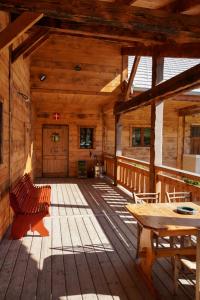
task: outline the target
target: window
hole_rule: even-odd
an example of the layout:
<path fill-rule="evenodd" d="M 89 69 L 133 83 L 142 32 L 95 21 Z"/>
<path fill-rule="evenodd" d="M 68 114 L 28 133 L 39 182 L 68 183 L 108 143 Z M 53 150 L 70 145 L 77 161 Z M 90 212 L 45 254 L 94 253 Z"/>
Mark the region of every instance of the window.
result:
<path fill-rule="evenodd" d="M 85 128 L 81 127 L 80 130 L 80 148 L 83 149 L 89 149 L 93 148 L 94 136 L 94 128 Z"/>
<path fill-rule="evenodd" d="M 3 104 L 4 103 L 0 102 L 0 163 L 4 162 L 3 161 Z"/>
<path fill-rule="evenodd" d="M 132 128 L 131 145 L 134 147 L 149 147 L 150 145 L 151 133 L 151 129 L 149 128 L 144 128 L 134 127 Z"/>
<path fill-rule="evenodd" d="M 198 126 L 191 126 L 191 154 L 200 154 L 200 125 Z"/>

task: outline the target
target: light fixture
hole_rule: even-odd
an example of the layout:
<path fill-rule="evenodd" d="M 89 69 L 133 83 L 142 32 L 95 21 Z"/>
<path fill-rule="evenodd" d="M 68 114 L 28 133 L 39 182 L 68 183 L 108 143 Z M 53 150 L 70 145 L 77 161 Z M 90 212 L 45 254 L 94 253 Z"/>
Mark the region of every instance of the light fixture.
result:
<path fill-rule="evenodd" d="M 47 77 L 46 74 L 42 73 L 40 73 L 39 77 L 40 81 L 44 81 L 46 78 Z"/>
<path fill-rule="evenodd" d="M 17 94 L 22 97 L 25 102 L 29 102 L 30 100 L 29 96 L 25 95 L 25 94 L 19 91 L 18 90 Z"/>
<path fill-rule="evenodd" d="M 81 65 L 78 64 L 74 66 L 74 70 L 77 71 L 81 71 L 82 70 Z"/>

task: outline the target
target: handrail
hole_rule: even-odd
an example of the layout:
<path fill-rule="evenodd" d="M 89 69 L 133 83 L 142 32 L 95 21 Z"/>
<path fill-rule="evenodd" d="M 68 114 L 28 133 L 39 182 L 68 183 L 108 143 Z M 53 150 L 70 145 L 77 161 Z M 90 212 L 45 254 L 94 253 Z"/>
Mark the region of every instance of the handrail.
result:
<path fill-rule="evenodd" d="M 150 176 L 149 169 L 149 163 L 147 162 L 123 156 L 117 156 L 115 160 L 115 158 L 107 157 L 105 154 L 104 158 L 107 163 L 109 172 L 108 176 L 114 178 L 115 170 L 115 162 L 117 169 L 117 183 L 123 186 L 130 191 L 145 192 L 149 192 L 149 180 Z M 196 181 L 200 183 L 200 175 L 195 173 L 174 168 L 163 165 L 159 166 L 156 166 L 156 179 L 157 186 L 158 191 L 163 195 L 164 195 L 166 191 L 191 191 L 193 195 L 193 199 L 200 201 L 200 184 L 196 185 L 192 184 L 193 181 Z M 185 181 L 187 180 L 191 180 L 191 183 Z"/>

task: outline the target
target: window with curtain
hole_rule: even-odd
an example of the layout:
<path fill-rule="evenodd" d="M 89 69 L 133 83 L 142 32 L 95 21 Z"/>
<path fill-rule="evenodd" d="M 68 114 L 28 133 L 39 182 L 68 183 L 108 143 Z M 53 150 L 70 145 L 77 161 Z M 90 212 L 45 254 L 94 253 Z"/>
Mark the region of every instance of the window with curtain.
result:
<path fill-rule="evenodd" d="M 151 129 L 147 127 L 132 127 L 132 129 L 131 134 L 132 132 L 131 141 L 131 146 L 134 147 L 149 147 L 150 145 L 151 133 Z"/>
<path fill-rule="evenodd" d="M 94 128 L 84 127 L 80 127 L 80 148 L 83 149 L 91 149 L 93 148 L 94 140 Z"/>
<path fill-rule="evenodd" d="M 191 126 L 191 154 L 200 154 L 200 125 L 193 125 L 195 126 Z"/>

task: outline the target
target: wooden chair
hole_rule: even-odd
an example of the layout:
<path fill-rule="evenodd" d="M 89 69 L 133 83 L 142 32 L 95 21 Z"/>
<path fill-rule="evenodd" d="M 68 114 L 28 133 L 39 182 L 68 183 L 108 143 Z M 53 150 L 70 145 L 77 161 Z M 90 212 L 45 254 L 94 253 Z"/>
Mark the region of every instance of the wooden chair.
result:
<path fill-rule="evenodd" d="M 177 294 L 179 283 L 178 278 L 179 280 L 180 274 L 184 274 L 184 278 L 186 276 L 194 276 L 196 273 L 196 255 L 186 256 L 181 256 L 177 255 L 175 256 L 174 265 L 174 294 Z"/>
<path fill-rule="evenodd" d="M 160 194 L 158 193 L 137 193 L 133 192 L 133 199 L 135 203 L 136 204 L 153 203 L 159 203 L 160 201 Z M 141 229 L 142 229 L 139 223 L 137 223 L 137 245 L 136 258 L 138 257 L 139 253 L 139 247 L 140 237 Z M 154 235 L 156 242 L 156 246 L 158 246 L 158 236 L 156 234 Z"/>
<path fill-rule="evenodd" d="M 178 202 L 189 202 L 193 199 L 192 198 L 191 192 L 166 192 L 166 196 L 167 200 L 169 203 Z"/>

